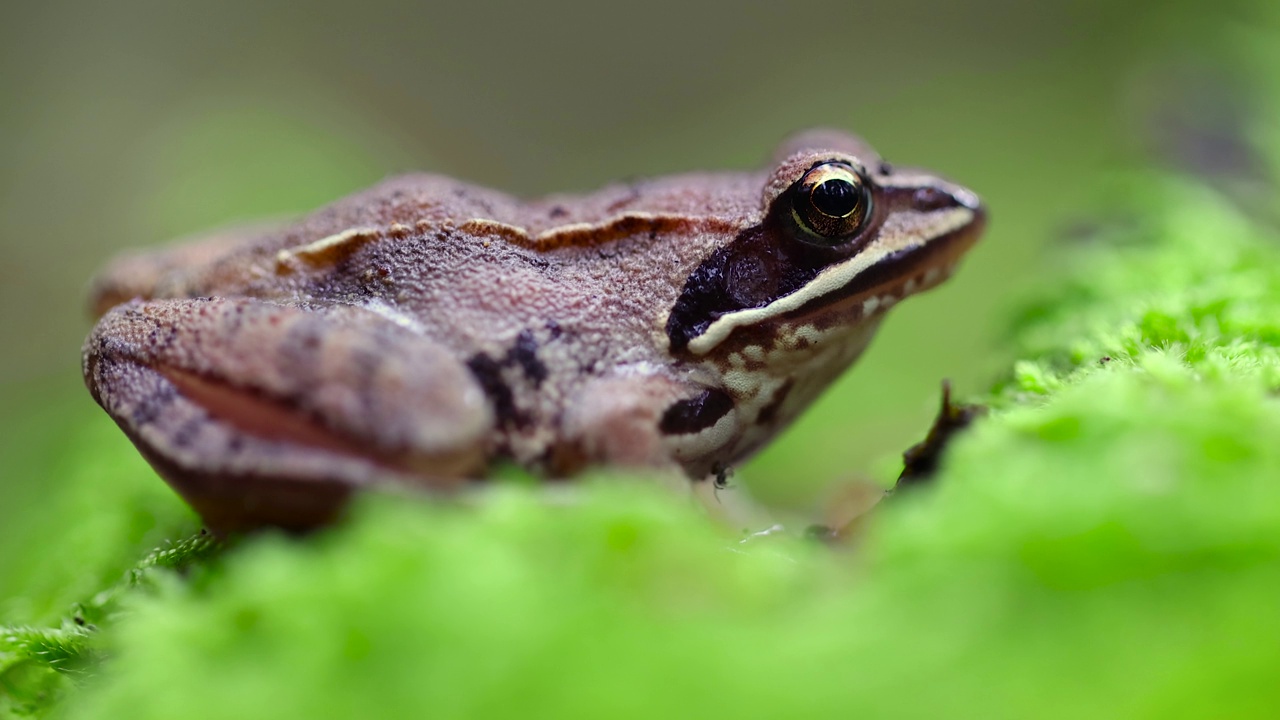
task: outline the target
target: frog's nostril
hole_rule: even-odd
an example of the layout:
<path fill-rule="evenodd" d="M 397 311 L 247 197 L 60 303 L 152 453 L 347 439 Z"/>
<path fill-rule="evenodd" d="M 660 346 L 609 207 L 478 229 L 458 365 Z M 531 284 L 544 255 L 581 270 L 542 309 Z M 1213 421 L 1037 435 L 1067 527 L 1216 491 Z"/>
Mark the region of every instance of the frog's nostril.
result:
<path fill-rule="evenodd" d="M 956 206 L 958 198 L 938 187 L 927 186 L 916 189 L 912 195 L 912 208 L 921 212 L 928 212 Z"/>
<path fill-rule="evenodd" d="M 928 212 L 952 208 L 961 207 L 977 212 L 981 210 L 981 203 L 976 194 L 962 187 L 949 184 L 924 186 L 915 189 L 911 196 L 911 208 L 920 212 Z"/>

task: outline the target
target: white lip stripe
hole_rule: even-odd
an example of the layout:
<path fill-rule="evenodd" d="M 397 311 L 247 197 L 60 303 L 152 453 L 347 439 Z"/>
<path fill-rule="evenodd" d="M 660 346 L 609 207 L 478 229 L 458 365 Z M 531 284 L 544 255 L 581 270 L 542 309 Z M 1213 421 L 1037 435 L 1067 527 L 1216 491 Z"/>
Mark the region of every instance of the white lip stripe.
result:
<path fill-rule="evenodd" d="M 934 239 L 969 224 L 973 219 L 973 212 L 965 208 L 955 208 L 938 214 L 938 221 L 928 234 L 914 242 L 903 242 L 901 238 L 886 238 L 884 233 L 867 249 L 842 263 L 825 268 L 811 281 L 792 294 L 782 297 L 763 307 L 747 309 L 725 315 L 712 322 L 702 334 L 689 341 L 688 348 L 694 355 L 704 355 L 725 340 L 734 329 L 758 324 L 798 309 L 814 298 L 833 292 L 853 281 L 860 274 L 890 254 L 923 246 Z M 884 302 L 889 298 L 881 298 L 882 305 L 892 304 Z"/>

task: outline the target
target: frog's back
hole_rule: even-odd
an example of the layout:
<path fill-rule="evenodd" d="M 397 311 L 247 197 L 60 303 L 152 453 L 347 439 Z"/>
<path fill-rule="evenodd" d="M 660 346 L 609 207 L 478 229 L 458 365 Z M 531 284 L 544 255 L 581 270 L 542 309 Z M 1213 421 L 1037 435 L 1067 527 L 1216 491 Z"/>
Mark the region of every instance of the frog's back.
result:
<path fill-rule="evenodd" d="M 759 213 L 760 175 L 745 173 L 683 175 L 608 186 L 587 195 L 554 195 L 526 202 L 505 193 L 432 174 L 412 174 L 395 177 L 330 204 L 293 223 L 256 224 L 217 231 L 161 248 L 128 253 L 115 259 L 95 279 L 90 301 L 96 317 L 116 305 L 134 299 L 222 296 L 284 297 L 292 284 L 275 267 L 282 255 L 309 255 L 312 261 L 340 260 L 357 246 L 370 241 L 395 241 L 414 236 L 448 231 L 450 243 L 464 252 L 483 256 L 493 239 L 523 247 L 534 255 L 597 248 L 655 228 L 654 221 L 665 221 L 660 227 L 672 228 L 676 221 L 703 217 L 723 230 Z"/>
<path fill-rule="evenodd" d="M 392 178 L 373 187 L 330 204 L 293 223 L 249 226 L 218 231 L 193 239 L 180 240 L 171 246 L 128 253 L 114 260 L 95 278 L 91 301 L 96 316 L 116 305 L 134 298 L 148 299 L 169 297 L 228 296 L 244 294 L 248 280 L 261 279 L 264 261 L 268 263 L 282 250 L 310 245 L 354 229 L 392 229 L 398 226 L 445 225 L 469 218 L 495 215 L 514 216 L 519 202 L 503 193 L 428 174 L 414 174 Z"/>

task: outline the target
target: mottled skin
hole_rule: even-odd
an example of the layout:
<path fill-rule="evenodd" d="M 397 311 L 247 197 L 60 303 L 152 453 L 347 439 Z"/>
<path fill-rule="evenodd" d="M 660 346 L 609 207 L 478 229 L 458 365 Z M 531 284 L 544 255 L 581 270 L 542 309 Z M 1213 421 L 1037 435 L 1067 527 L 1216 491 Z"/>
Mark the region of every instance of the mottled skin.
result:
<path fill-rule="evenodd" d="M 942 280 L 981 230 L 982 212 L 973 194 L 930 175 L 892 169 L 855 137 L 827 132 L 801 135 L 779 149 L 774 166 L 763 172 L 683 175 L 608 187 L 586 196 L 553 196 L 529 202 L 439 176 L 405 175 L 338 202 L 291 226 L 213 237 L 188 245 L 119 259 L 98 278 L 92 303 L 102 317 L 84 346 L 84 372 L 90 391 L 164 477 L 219 531 L 267 524 L 299 529 L 329 520 L 352 488 L 389 481 L 444 489 L 481 476 L 497 461 L 510 460 L 541 475 L 563 478 L 591 465 L 677 467 L 696 480 L 736 463 L 765 444 L 861 353 L 889 305 Z M 811 167 L 832 162 L 856 169 L 870 190 L 870 216 L 853 234 L 825 244 L 804 236 L 791 211 L 796 183 Z"/>

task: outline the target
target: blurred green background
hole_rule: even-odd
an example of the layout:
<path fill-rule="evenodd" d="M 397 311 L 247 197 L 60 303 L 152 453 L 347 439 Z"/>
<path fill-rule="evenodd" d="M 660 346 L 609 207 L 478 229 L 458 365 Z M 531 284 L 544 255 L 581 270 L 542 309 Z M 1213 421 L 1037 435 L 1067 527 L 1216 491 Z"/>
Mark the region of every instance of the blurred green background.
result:
<path fill-rule="evenodd" d="M 943 378 L 951 378 L 962 394 L 984 388 L 1002 359 L 998 341 L 1010 299 L 1037 283 L 1047 265 L 1041 247 L 1087 219 L 1102 172 L 1150 150 L 1149 114 L 1188 66 L 1212 74 L 1205 24 L 1248 23 L 1232 3 L 984 0 L 722 4 L 664 0 L 620 5 L 567 1 L 525 4 L 235 1 L 215 3 L 57 0 L 8 6 L 0 30 L 0 486 L 0 568 L 57 483 L 78 427 L 110 423 L 82 389 L 78 345 L 90 326 L 83 295 L 91 272 L 114 252 L 241 220 L 302 213 L 393 173 L 420 168 L 524 194 L 589 189 L 617 178 L 699 169 L 755 167 L 785 134 L 814 124 L 856 129 L 893 162 L 930 167 L 975 189 L 991 205 L 989 236 L 950 285 L 897 309 L 868 356 L 800 423 L 740 477 L 767 501 L 799 507 L 813 505 L 832 482 L 858 476 L 892 476 L 896 456 L 925 431 Z"/>

